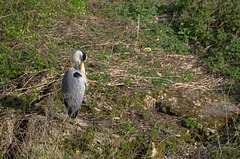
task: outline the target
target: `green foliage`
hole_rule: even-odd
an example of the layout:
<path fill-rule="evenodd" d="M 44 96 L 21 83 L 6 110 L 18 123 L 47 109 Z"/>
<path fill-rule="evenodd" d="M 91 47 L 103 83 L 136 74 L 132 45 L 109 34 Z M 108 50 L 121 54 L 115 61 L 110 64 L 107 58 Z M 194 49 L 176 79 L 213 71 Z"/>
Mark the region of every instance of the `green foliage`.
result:
<path fill-rule="evenodd" d="M 141 37 L 141 41 L 139 41 L 139 45 L 143 45 L 145 47 L 157 47 L 165 49 L 172 53 L 183 54 L 191 52 L 196 53 L 200 53 L 204 58 L 209 67 L 209 72 L 214 73 L 220 73 L 231 77 L 237 80 L 240 80 L 240 40 L 239 36 L 240 20 L 239 22 L 240 16 L 239 1 L 222 0 L 214 1 L 186 0 L 185 1 L 177 0 L 167 5 L 166 3 L 153 0 L 149 1 L 143 0 L 132 0 L 130 1 L 124 1 L 121 6 L 117 3 L 113 3 L 111 10 L 114 10 L 117 14 L 119 16 L 133 20 L 138 23 L 138 18 L 140 21 L 140 25 L 141 29 L 139 37 Z M 172 16 L 169 21 L 166 20 L 161 23 L 153 23 L 155 17 L 162 16 L 160 15 L 167 14 Z M 131 36 L 131 38 L 136 40 L 136 36 Z"/>
<path fill-rule="evenodd" d="M 187 118 L 185 121 L 185 122 L 186 123 L 182 124 L 188 128 L 190 128 L 194 129 L 199 128 L 199 126 L 196 120 L 196 119 L 191 118 Z"/>
<path fill-rule="evenodd" d="M 203 53 L 205 58 L 206 63 L 209 65 L 211 73 L 222 73 L 238 80 L 240 80 L 240 37 L 239 39 L 240 16 L 239 14 L 240 10 L 238 6 L 240 5 L 239 1 L 222 0 L 214 1 L 206 1 L 192 0 L 184 1 L 178 0 L 173 3 L 172 13 L 174 12 L 176 19 L 172 26 L 177 35 L 179 39 L 196 47 L 195 52 Z"/>
<path fill-rule="evenodd" d="M 54 92 L 59 91 L 61 71 L 65 68 L 60 64 L 69 66 L 66 54 L 58 54 L 68 52 L 76 45 L 87 47 L 95 51 L 89 54 L 89 63 L 87 63 L 88 76 L 90 84 L 86 93 L 88 100 L 82 107 L 80 111 L 84 117 L 92 126 L 79 130 L 80 127 L 75 126 L 73 121 L 67 122 L 57 132 L 50 128 L 56 128 L 50 123 L 61 123 L 53 117 L 46 119 L 46 125 L 40 113 L 41 119 L 28 117 L 34 124 L 34 139 L 39 135 L 35 130 L 39 130 L 45 135 L 42 141 L 33 139 L 29 149 L 31 157 L 72 158 L 150 158 L 153 148 L 153 142 L 160 158 L 172 156 L 176 158 L 180 157 L 191 158 L 198 153 L 199 158 L 207 156 L 203 153 L 211 153 L 212 157 L 222 157 L 218 149 L 214 152 L 204 145 L 203 152 L 192 134 L 197 134 L 199 125 L 194 118 L 187 118 L 184 124 L 185 128 L 179 125 L 176 117 L 157 112 L 154 106 L 155 99 L 147 98 L 146 93 L 150 88 L 157 86 L 169 86 L 175 82 L 187 82 L 192 81 L 195 74 L 187 70 L 177 68 L 162 64 L 161 51 L 154 51 L 162 49 L 168 53 L 181 54 L 190 53 L 191 49 L 196 53 L 203 51 L 212 73 L 220 72 L 238 79 L 239 71 L 239 52 L 238 21 L 234 21 L 237 16 L 233 8 L 233 17 L 229 17 L 227 22 L 225 16 L 231 12 L 227 9 L 236 2 L 229 1 L 223 4 L 219 1 L 215 2 L 194 0 L 174 1 L 170 4 L 166 1 L 149 0 L 109 1 L 90 1 L 95 5 L 89 7 L 96 16 L 98 11 L 106 14 L 94 18 L 91 11 L 85 13 L 90 14 L 86 19 L 81 20 L 85 6 L 83 1 L 76 0 L 30 1 L 17 0 L 8 2 L 0 2 L 1 33 L 0 62 L 0 84 L 15 80 L 26 72 L 30 74 L 33 78 L 28 81 L 23 81 L 24 87 L 16 85 L 21 100 L 10 96 L 0 101 L 0 111 L 16 109 L 16 113 L 31 113 L 37 109 L 45 109 L 41 113 L 50 115 L 53 111 L 56 115 L 66 110 L 59 97 L 55 99 L 43 97 L 54 95 Z M 224 154 L 238 154 L 239 147 L 238 143 L 240 126 L 239 122 L 234 126 L 235 130 L 232 138 L 237 140 L 221 146 Z M 43 69 L 54 82 L 37 86 L 44 78 L 37 81 L 38 75 Z M 82 30 L 79 26 L 83 20 L 86 31 L 88 37 L 82 34 L 76 38 L 74 34 L 77 29 Z M 159 17 L 164 14 L 169 14 L 171 18 L 160 23 L 155 21 L 155 17 Z M 238 92 L 238 84 L 226 85 L 226 91 Z M 146 90 L 145 86 L 135 87 L 143 82 L 150 81 Z M 112 7 L 100 8 L 102 3 L 110 3 Z M 48 90 L 55 82 L 57 83 L 56 90 Z M 120 76 L 112 77 L 115 70 L 120 71 Z M 216 13 L 224 7 L 228 8 L 220 13 L 220 17 Z M 137 37 L 137 32 L 138 18 L 140 29 Z M 39 99 L 46 102 L 34 104 Z M 146 51 L 145 47 L 150 47 L 152 51 Z M 156 93 L 154 98 L 158 99 L 160 95 Z M 132 75 L 126 77 L 126 71 Z M 39 104 L 45 108 L 36 108 Z M 188 151 L 189 156 L 182 156 Z M 111 29 L 109 23 L 115 24 Z M 231 25 L 235 25 L 235 29 L 231 29 Z M 28 158 L 24 153 L 22 158 Z M 52 109 L 58 109 L 56 113 Z M 215 142 L 216 138 L 210 140 Z M 149 103 L 145 100 L 149 99 Z"/>
<path fill-rule="evenodd" d="M 174 30 L 166 23 L 153 23 L 155 17 L 159 16 L 167 12 L 168 8 L 164 1 L 150 0 L 152 1 L 142 0 L 137 1 L 135 0 L 130 0 L 132 1 L 127 1 L 123 2 L 120 6 L 118 3 L 114 3 L 110 10 L 111 10 L 117 13 L 117 16 L 123 17 L 123 19 L 130 19 L 135 21 L 138 22 L 138 18 L 139 19 L 141 30 L 139 37 L 141 37 L 141 40 L 139 40 L 139 45 L 141 45 L 145 47 L 157 47 L 166 49 L 172 53 L 183 54 L 183 53 L 187 53 L 187 46 L 180 40 L 179 40 L 175 34 Z M 137 36 L 135 35 L 130 37 L 131 39 L 136 40 Z"/>
<path fill-rule="evenodd" d="M 69 18 L 73 18 L 77 16 L 81 15 L 85 7 L 83 1 L 75 0 L 71 0 L 66 2 L 62 1 L 41 1 L 19 0 L 15 1 L 0 1 L 0 19 L 1 17 L 0 26 L 1 37 L 0 52 L 1 52 L 0 59 L 0 81 L 1 85 L 2 85 L 10 80 L 19 76 L 25 71 L 29 71 L 31 73 L 35 73 L 41 70 L 46 69 L 52 70 L 59 66 L 56 61 L 57 58 L 52 54 L 59 51 L 58 47 L 53 48 L 51 44 L 53 41 L 53 37 L 49 36 L 45 31 L 56 27 L 56 19 L 65 16 Z M 40 51 L 43 43 L 47 46 L 48 45 L 50 49 L 48 50 Z"/>
<path fill-rule="evenodd" d="M 100 75 L 96 74 L 91 74 L 87 75 L 87 77 L 88 79 L 100 81 L 102 78 Z"/>
<path fill-rule="evenodd" d="M 182 75 L 182 77 L 181 81 L 183 82 L 187 82 L 192 80 L 194 75 L 196 74 L 194 73 L 189 72 L 191 71 L 186 71 L 182 69 L 180 70 L 182 71 L 180 71 Z"/>
<path fill-rule="evenodd" d="M 117 5 L 117 3 L 114 7 L 114 10 L 118 12 L 121 16 L 126 17 L 127 17 L 134 20 L 138 20 L 138 17 L 140 17 L 143 22 L 146 22 L 150 20 L 153 16 L 157 14 L 158 10 L 158 6 L 159 2 L 154 0 L 149 0 L 151 1 L 145 0 L 140 1 L 134 0 L 129 0 L 131 1 L 126 1 L 121 4 L 123 5 Z"/>
<path fill-rule="evenodd" d="M 123 81 L 126 86 L 130 85 L 133 81 L 129 78 L 127 78 Z"/>

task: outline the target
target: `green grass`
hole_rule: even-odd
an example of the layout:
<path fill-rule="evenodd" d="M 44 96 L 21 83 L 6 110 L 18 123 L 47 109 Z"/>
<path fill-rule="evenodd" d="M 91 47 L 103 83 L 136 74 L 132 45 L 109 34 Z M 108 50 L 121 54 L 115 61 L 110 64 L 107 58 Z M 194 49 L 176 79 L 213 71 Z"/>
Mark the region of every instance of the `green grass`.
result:
<path fill-rule="evenodd" d="M 63 18 L 70 18 L 79 17 L 83 15 L 83 11 L 85 7 L 84 3 L 81 1 L 72 0 L 68 2 L 52 1 L 44 2 L 46 1 L 28 1 L 20 0 L 18 1 L 11 1 L 7 2 L 1 1 L 0 3 L 1 9 L 0 7 L 1 24 L 0 22 L 1 39 L 0 72 L 0 81 L 1 85 L 6 83 L 13 79 L 15 79 L 22 74 L 27 71 L 31 74 L 34 74 L 41 70 L 46 69 L 50 72 L 53 70 L 58 69 L 58 57 L 54 56 L 62 49 L 61 43 L 57 44 L 51 44 L 56 42 L 56 38 L 60 35 L 51 35 L 51 29 L 56 28 L 59 23 L 58 21 Z"/>
<path fill-rule="evenodd" d="M 236 29 L 240 27 L 239 16 L 239 1 L 223 1 L 205 2 L 201 4 L 194 0 L 191 1 L 178 1 L 174 2 L 175 8 L 177 9 L 176 16 L 179 21 L 177 23 L 173 23 L 173 27 L 179 38 L 185 42 L 189 43 L 196 46 L 195 53 L 204 53 L 206 63 L 209 65 L 211 73 L 222 73 L 238 80 L 240 79 L 239 68 L 240 70 L 240 57 L 239 48 L 240 44 L 239 33 Z"/>
<path fill-rule="evenodd" d="M 221 73 L 237 80 L 240 80 L 239 68 L 240 70 L 240 58 L 239 47 L 240 45 L 239 32 L 238 28 L 240 27 L 239 16 L 239 1 L 222 1 L 210 2 L 206 1 L 199 4 L 197 0 L 183 1 L 175 1 L 168 5 L 164 2 L 154 1 L 149 2 L 144 0 L 138 1 L 125 1 L 120 5 L 114 1 L 110 10 L 113 10 L 118 16 L 133 20 L 137 22 L 139 17 L 141 30 L 139 37 L 141 37 L 141 41 L 139 41 L 139 45 L 143 45 L 145 47 L 156 47 L 165 49 L 173 53 L 182 54 L 190 53 L 201 54 L 205 57 L 205 61 L 209 66 L 209 72 L 214 73 Z M 154 19 L 153 16 L 160 16 L 164 14 L 168 14 L 172 15 L 172 19 L 170 23 L 167 20 L 162 23 L 153 23 Z M 131 39 L 136 39 L 136 35 L 131 37 Z M 187 43 L 194 47 L 187 47 Z M 108 14 L 112 14 L 112 12 L 108 12 Z"/>

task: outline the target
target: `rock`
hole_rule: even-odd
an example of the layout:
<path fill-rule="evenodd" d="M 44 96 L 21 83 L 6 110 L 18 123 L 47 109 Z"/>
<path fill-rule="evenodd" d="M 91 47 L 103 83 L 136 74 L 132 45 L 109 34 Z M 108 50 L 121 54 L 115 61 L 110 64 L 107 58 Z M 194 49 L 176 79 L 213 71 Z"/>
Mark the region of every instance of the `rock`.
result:
<path fill-rule="evenodd" d="M 157 107 L 159 111 L 183 117 L 183 116 L 189 118 L 194 118 L 199 123 L 201 128 L 205 131 L 215 132 L 221 130 L 226 123 L 233 120 L 238 116 L 240 110 L 236 105 L 231 103 L 227 101 L 221 97 L 211 93 L 203 92 L 196 90 L 174 90 L 170 91 L 163 88 L 157 91 L 152 91 L 152 95 L 157 99 L 155 106 Z"/>
<path fill-rule="evenodd" d="M 146 95 L 146 98 L 145 96 L 144 101 L 146 105 L 145 105 L 144 109 L 148 109 L 154 106 L 156 102 L 156 99 L 149 95 Z"/>

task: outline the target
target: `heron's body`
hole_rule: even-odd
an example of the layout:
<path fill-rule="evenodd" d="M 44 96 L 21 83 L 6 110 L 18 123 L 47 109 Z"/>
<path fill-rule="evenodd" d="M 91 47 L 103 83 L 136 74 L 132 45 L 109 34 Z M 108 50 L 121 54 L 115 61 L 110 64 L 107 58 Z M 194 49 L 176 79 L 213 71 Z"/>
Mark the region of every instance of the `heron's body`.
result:
<path fill-rule="evenodd" d="M 76 69 L 75 69 L 72 67 L 68 69 L 64 75 L 62 82 L 62 93 L 63 101 L 66 107 L 68 115 L 72 118 L 76 118 L 80 107 L 82 103 L 86 88 L 87 83 L 87 79 L 85 74 L 85 70 L 83 62 L 86 60 L 86 52 L 85 52 L 82 50 L 77 50 L 73 55 L 73 61 L 74 61 L 76 65 Z"/>

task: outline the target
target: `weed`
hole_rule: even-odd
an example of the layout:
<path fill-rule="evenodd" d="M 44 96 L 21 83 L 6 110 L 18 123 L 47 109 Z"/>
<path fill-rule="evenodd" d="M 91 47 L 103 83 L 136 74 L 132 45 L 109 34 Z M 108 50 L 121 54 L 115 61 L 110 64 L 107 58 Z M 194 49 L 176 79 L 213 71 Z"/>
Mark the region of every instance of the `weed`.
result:
<path fill-rule="evenodd" d="M 196 119 L 191 118 L 187 118 L 185 121 L 185 122 L 186 123 L 182 124 L 188 128 L 194 129 L 198 129 L 199 127 L 198 122 L 197 124 Z"/>
<path fill-rule="evenodd" d="M 196 73 L 192 73 L 189 71 L 182 70 L 180 71 L 182 75 L 181 81 L 183 82 L 187 82 L 192 80 L 195 74 Z"/>
<path fill-rule="evenodd" d="M 88 79 L 100 81 L 101 80 L 101 76 L 97 74 L 88 74 L 87 77 Z"/>
<path fill-rule="evenodd" d="M 125 80 L 123 81 L 126 86 L 130 85 L 133 81 L 129 78 L 125 78 Z"/>

